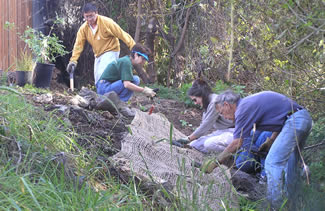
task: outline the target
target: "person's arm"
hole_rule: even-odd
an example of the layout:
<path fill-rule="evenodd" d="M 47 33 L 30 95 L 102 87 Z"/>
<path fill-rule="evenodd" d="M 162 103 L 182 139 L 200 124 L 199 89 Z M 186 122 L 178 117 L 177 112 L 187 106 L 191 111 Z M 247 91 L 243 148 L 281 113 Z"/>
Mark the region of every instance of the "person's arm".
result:
<path fill-rule="evenodd" d="M 279 133 L 280 132 L 273 132 L 270 138 L 266 138 L 268 139 L 260 146 L 259 151 L 264 152 L 268 152 L 270 149 L 272 145 L 277 137 Z"/>
<path fill-rule="evenodd" d="M 196 139 L 198 138 L 194 135 L 192 134 L 188 137 L 189 141 L 190 142 L 191 142 Z"/>
<path fill-rule="evenodd" d="M 136 43 L 135 42 L 132 37 L 121 28 L 117 23 L 112 20 L 109 22 L 109 26 L 113 35 L 124 42 L 129 48 L 131 50 Z"/>
<path fill-rule="evenodd" d="M 202 136 L 212 128 L 214 124 L 218 119 L 219 118 L 219 114 L 216 110 L 214 103 L 210 103 L 205 114 L 203 115 L 202 120 L 199 127 L 188 137 L 191 137 L 191 141 L 192 141 Z"/>
<path fill-rule="evenodd" d="M 232 141 L 230 145 L 228 145 L 222 153 L 218 156 L 217 160 L 220 164 L 224 164 L 232 155 L 233 154 L 240 148 L 243 142 L 243 139 L 241 138 L 237 138 Z"/>
<path fill-rule="evenodd" d="M 123 81 L 123 83 L 124 87 L 130 90 L 137 92 L 143 92 L 144 88 L 143 88 L 139 86 L 138 86 L 130 81 Z"/>
<path fill-rule="evenodd" d="M 140 92 L 148 96 L 149 97 L 153 97 L 157 94 L 153 91 L 153 89 L 146 87 L 143 88 L 134 84 L 130 81 L 123 81 L 123 83 L 124 87 L 128 89 L 136 92 Z"/>
<path fill-rule="evenodd" d="M 81 27 L 78 31 L 75 44 L 74 45 L 71 58 L 70 57 L 70 61 L 75 63 L 76 65 L 78 60 L 84 48 L 84 47 L 86 40 L 86 36 L 83 27 Z"/>
<path fill-rule="evenodd" d="M 279 132 L 273 132 L 270 138 L 272 141 L 273 139 L 272 143 L 273 143 L 279 134 Z"/>
<path fill-rule="evenodd" d="M 222 153 L 218 155 L 217 160 L 218 161 L 212 160 L 211 160 L 203 164 L 202 169 L 205 173 L 211 173 L 215 168 L 219 166 L 219 164 L 225 164 L 231 157 L 241 146 L 243 142 L 243 139 L 241 138 L 236 138 L 238 139 L 234 139 L 232 142 Z"/>

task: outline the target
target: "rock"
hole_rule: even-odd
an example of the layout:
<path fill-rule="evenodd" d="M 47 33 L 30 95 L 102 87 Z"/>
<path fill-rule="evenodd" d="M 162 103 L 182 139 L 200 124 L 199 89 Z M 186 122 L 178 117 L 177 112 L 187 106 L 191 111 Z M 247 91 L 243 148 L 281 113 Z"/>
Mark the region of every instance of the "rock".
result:
<path fill-rule="evenodd" d="M 79 95 L 89 102 L 89 108 L 91 109 L 96 107 L 97 101 L 98 96 L 97 93 L 85 87 L 82 87 L 82 88 L 79 93 Z"/>
<path fill-rule="evenodd" d="M 77 106 L 79 106 L 83 108 L 88 108 L 89 104 L 90 104 L 88 100 L 78 95 L 77 95 L 73 97 L 70 101 L 71 104 Z"/>
<path fill-rule="evenodd" d="M 51 103 L 53 100 L 53 95 L 51 93 L 47 93 L 45 94 L 40 95 L 38 96 L 34 96 L 33 99 L 35 102 L 40 103 Z"/>
<path fill-rule="evenodd" d="M 260 200 L 266 197 L 266 184 L 261 184 L 259 183 L 259 179 L 255 176 L 244 172 L 237 169 L 231 169 L 231 175 L 232 175 L 231 179 L 232 183 L 236 189 L 236 190 L 242 194 L 247 195 L 247 198 L 254 201 Z"/>

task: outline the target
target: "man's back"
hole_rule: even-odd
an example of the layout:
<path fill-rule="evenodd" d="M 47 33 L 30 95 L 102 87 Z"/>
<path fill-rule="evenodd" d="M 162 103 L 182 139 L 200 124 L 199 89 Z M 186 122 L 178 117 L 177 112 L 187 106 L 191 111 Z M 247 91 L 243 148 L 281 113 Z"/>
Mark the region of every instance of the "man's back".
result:
<path fill-rule="evenodd" d="M 235 138 L 239 138 L 241 134 L 241 130 L 243 129 L 242 137 L 245 137 L 249 136 L 250 131 L 255 123 L 258 130 L 278 132 L 282 130 L 281 129 L 286 119 L 288 114 L 292 111 L 303 108 L 294 101 L 284 95 L 271 91 L 264 91 L 244 98 L 239 101 L 235 114 L 236 128 L 234 136 Z"/>

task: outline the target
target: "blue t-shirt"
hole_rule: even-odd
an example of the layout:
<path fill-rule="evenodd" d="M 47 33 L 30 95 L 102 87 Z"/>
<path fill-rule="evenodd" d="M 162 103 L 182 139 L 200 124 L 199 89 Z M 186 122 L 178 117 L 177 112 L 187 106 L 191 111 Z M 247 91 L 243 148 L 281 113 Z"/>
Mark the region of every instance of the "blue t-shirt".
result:
<path fill-rule="evenodd" d="M 302 109 L 303 107 L 299 105 L 294 101 L 287 97 L 281 94 L 275 92 L 269 91 L 264 91 L 244 98 L 239 100 L 236 110 L 235 115 L 235 127 L 234 138 L 236 139 L 241 137 L 244 138 L 249 136 L 250 132 L 253 128 L 253 125 L 256 124 L 256 129 L 261 131 L 265 131 L 280 132 L 286 120 L 289 113 L 298 109 Z"/>

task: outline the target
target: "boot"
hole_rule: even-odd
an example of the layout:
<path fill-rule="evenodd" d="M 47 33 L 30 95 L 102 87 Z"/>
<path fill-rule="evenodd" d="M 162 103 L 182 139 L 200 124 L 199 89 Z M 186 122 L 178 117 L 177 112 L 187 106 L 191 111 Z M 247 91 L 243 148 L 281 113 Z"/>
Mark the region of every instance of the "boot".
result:
<path fill-rule="evenodd" d="M 112 113 L 117 113 L 117 109 L 123 116 L 128 117 L 133 117 L 135 116 L 135 112 L 130 109 L 125 102 L 121 101 L 118 95 L 113 91 L 109 92 L 104 94 L 105 95 L 101 95 L 97 98 L 97 102 L 96 109 L 101 110 L 107 110 Z"/>
<path fill-rule="evenodd" d="M 109 111 L 109 112 L 114 114 L 118 113 L 118 106 L 120 102 L 119 98 L 115 92 L 113 91 L 106 93 L 103 95 L 99 95 L 97 99 L 96 100 L 96 104 L 95 109 L 98 110 L 102 110 Z"/>

